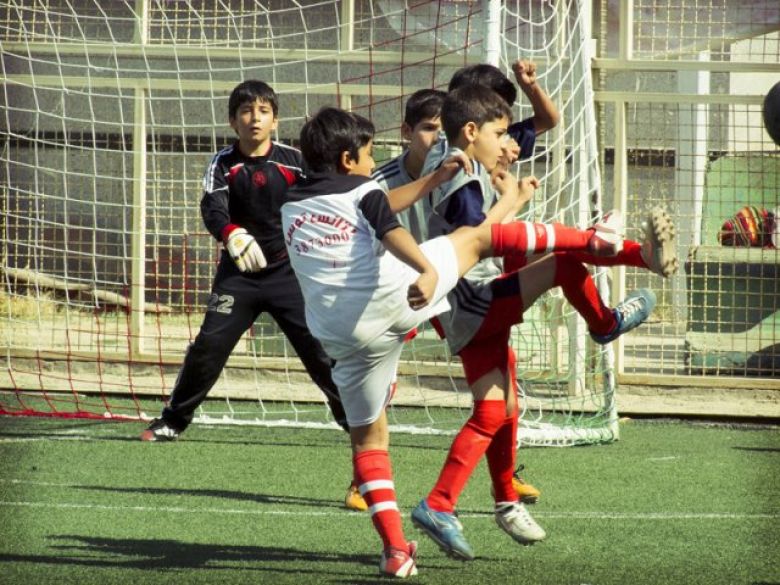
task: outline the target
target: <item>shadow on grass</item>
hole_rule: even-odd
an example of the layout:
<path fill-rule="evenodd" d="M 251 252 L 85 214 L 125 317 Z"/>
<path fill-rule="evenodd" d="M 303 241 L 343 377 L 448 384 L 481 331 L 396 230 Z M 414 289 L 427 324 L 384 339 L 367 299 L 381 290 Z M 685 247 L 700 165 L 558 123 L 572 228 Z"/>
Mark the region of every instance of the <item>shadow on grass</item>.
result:
<path fill-rule="evenodd" d="M 129 488 L 98 486 L 72 486 L 76 489 L 94 491 L 122 493 L 134 493 L 160 495 L 189 496 L 219 498 L 253 502 L 261 504 L 279 505 L 283 504 L 315 507 L 320 508 L 326 507 L 342 509 L 342 503 L 331 500 L 325 500 L 284 495 L 273 495 L 250 493 L 239 491 L 207 489 L 191 489 L 140 487 Z"/>
<path fill-rule="evenodd" d="M 372 567 L 377 565 L 377 556 L 346 553 L 329 553 L 270 546 L 250 546 L 189 543 L 176 540 L 142 539 L 121 539 L 72 535 L 50 537 L 56 541 L 65 541 L 52 547 L 57 554 L 44 555 L 0 554 L 0 563 L 20 562 L 97 567 L 106 567 L 157 571 L 189 569 L 210 570 L 232 570 L 236 569 L 277 572 L 322 574 L 322 566 L 311 567 L 312 563 L 343 563 L 348 571 L 348 565 L 355 563 Z"/>
<path fill-rule="evenodd" d="M 139 428 L 137 434 L 122 435 L 118 434 L 83 434 L 36 430 L 24 431 L 0 431 L 0 437 L 26 439 L 80 440 L 96 442 L 113 442 L 133 444 L 152 450 L 159 455 L 167 447 L 178 446 L 183 449 L 186 445 L 211 446 L 264 446 L 278 448 L 297 448 L 302 447 L 312 449 L 327 447 L 343 448 L 345 453 L 349 456 L 350 443 L 347 433 L 331 430 L 323 430 L 326 436 L 314 442 L 310 440 L 292 441 L 280 441 L 274 436 L 260 437 L 256 440 L 248 439 L 240 434 L 240 429 L 229 429 L 230 432 L 236 433 L 236 440 L 209 438 L 189 431 L 186 436 L 174 441 L 150 443 L 144 443 L 138 439 L 143 428 Z M 412 441 L 420 441 L 417 437 L 409 439 L 400 433 L 394 436 L 394 448 L 438 452 L 448 448 L 452 437 L 444 437 L 439 443 L 427 444 L 416 444 Z M 253 427 L 253 431 L 269 429 L 261 427 Z M 283 430 L 289 432 L 290 427 Z"/>
<path fill-rule="evenodd" d="M 742 451 L 755 452 L 780 453 L 780 448 L 764 447 L 741 447 L 737 446 L 739 447 L 734 447 L 734 449 Z"/>
<path fill-rule="evenodd" d="M 18 433 L 22 429 L 29 429 L 29 432 L 36 433 L 45 427 L 49 430 L 53 428 L 60 430 L 68 430 L 89 428 L 93 428 L 110 424 L 114 424 L 119 425 L 118 421 L 111 421 L 88 419 L 59 418 L 25 417 L 20 416 L 18 417 L 10 417 L 3 420 L 7 423 L 6 427 L 13 427 Z M 0 434 L 6 434 L 3 430 Z"/>
<path fill-rule="evenodd" d="M 263 573 L 301 575 L 300 582 L 323 582 L 324 575 L 328 582 L 355 585 L 377 585 L 389 582 L 386 578 L 359 576 L 349 566 L 359 565 L 370 571 L 377 571 L 378 554 L 364 554 L 327 552 L 268 546 L 253 546 L 189 543 L 176 540 L 150 539 L 124 539 L 71 535 L 51 536 L 51 540 L 63 542 L 52 546 L 53 554 L 45 555 L 0 553 L 0 563 L 33 563 L 47 565 L 115 569 L 137 569 L 149 572 L 165 573 L 186 570 L 211 571 L 255 571 Z M 450 572 L 461 570 L 450 561 L 441 560 L 427 563 L 427 568 Z M 329 562 L 333 568 L 324 567 Z"/>

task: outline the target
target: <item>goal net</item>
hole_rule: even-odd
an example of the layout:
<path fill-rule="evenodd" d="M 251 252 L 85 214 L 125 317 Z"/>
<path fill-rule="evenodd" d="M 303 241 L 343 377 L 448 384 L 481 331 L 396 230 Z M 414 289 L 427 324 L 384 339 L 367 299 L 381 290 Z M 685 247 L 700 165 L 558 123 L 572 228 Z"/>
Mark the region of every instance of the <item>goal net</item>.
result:
<path fill-rule="evenodd" d="M 544 182 L 525 216 L 586 226 L 600 210 L 599 177 L 589 58 L 589 4 L 582 0 L 522 1 L 306 0 L 292 3 L 280 0 L 128 0 L 108 3 L 95 0 L 11 0 L 0 5 L 0 48 L 3 79 L 0 201 L 2 205 L 0 311 L 0 343 L 5 366 L 0 378 L 0 414 L 145 419 L 156 416 L 172 388 L 187 345 L 198 332 L 220 248 L 203 227 L 199 211 L 201 176 L 211 155 L 235 139 L 227 123 L 227 95 L 238 82 L 251 77 L 269 82 L 280 94 L 279 142 L 294 143 L 303 119 L 323 105 L 338 105 L 370 117 L 377 127 L 377 162 L 401 153 L 400 126 L 406 96 L 423 87 L 444 88 L 457 68 L 489 59 L 507 71 L 517 57 L 529 57 L 538 63 L 540 82 L 562 112 L 562 125 L 538 140 L 534 157 L 518 165 L 518 175 L 534 173 Z M 616 434 L 611 351 L 589 343 L 584 326 L 557 294 L 551 293 L 531 308 L 513 334 L 523 406 L 520 440 L 532 444 L 568 444 L 612 440 Z M 273 321 L 264 315 L 242 339 L 195 421 L 243 424 L 306 424 L 335 426 L 321 397 Z M 451 433 L 467 418 L 471 402 L 459 362 L 429 328 L 405 348 L 391 420 L 398 430 Z M 521 99 L 514 109 L 516 120 L 531 116 L 530 105 Z M 606 296 L 605 274 L 597 275 Z"/>

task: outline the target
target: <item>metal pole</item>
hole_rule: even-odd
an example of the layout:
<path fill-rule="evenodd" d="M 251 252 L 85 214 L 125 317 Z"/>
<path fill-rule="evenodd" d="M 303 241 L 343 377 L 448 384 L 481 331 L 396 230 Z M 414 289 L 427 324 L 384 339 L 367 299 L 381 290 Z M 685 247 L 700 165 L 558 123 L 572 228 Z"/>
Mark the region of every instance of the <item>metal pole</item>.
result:
<path fill-rule="evenodd" d="M 145 245 L 146 233 L 146 181 L 147 175 L 146 154 L 146 102 L 149 89 L 138 86 L 134 92 L 133 149 L 133 190 L 131 252 L 130 339 L 130 351 L 136 356 L 142 354 L 144 350 L 145 273 L 146 249 Z M 145 45 L 148 39 L 148 16 L 146 0 L 139 0 L 136 5 L 139 15 L 135 37 L 138 44 Z"/>
<path fill-rule="evenodd" d="M 483 62 L 495 66 L 499 66 L 501 51 L 500 41 L 501 35 L 501 0 L 483 0 L 483 7 L 482 11 L 484 16 L 483 51 Z"/>
<path fill-rule="evenodd" d="M 355 0 L 342 0 L 341 4 L 340 19 L 340 53 L 348 53 L 354 50 Z M 352 94 L 340 94 L 339 97 L 341 107 L 346 110 L 351 111 L 352 107 Z"/>
<path fill-rule="evenodd" d="M 679 106 L 678 128 L 679 142 L 676 159 L 675 180 L 675 192 L 678 222 L 678 246 L 677 253 L 680 258 L 687 258 L 688 251 L 701 244 L 701 230 L 706 172 L 708 164 L 708 105 L 699 103 L 688 106 Z M 678 92 L 682 94 L 707 95 L 710 91 L 710 71 L 679 71 L 678 76 Z M 681 271 L 672 281 L 674 306 L 679 308 L 688 306 L 685 272 Z M 709 52 L 703 52 L 698 54 L 698 60 L 705 62 L 710 60 Z"/>

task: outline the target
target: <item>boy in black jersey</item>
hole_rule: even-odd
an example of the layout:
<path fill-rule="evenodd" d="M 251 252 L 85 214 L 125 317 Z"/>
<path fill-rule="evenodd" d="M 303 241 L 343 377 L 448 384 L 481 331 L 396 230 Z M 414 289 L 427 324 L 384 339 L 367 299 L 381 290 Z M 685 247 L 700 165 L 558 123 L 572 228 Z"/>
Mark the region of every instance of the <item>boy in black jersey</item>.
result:
<path fill-rule="evenodd" d="M 278 124 L 278 99 L 272 88 L 262 81 L 248 80 L 235 87 L 229 98 L 229 123 L 239 138 L 236 142 L 218 152 L 209 163 L 203 179 L 203 195 L 200 206 L 203 219 L 209 232 L 224 245 L 201 329 L 188 349 L 167 406 L 140 436 L 143 441 L 175 440 L 191 423 L 194 413 L 217 380 L 235 345 L 262 312 L 269 312 L 290 341 L 312 379 L 324 393 L 336 421 L 346 429 L 345 415 L 331 376 L 332 361 L 309 331 L 305 322 L 303 297 L 297 280 L 291 268 L 281 230 L 280 206 L 286 199 L 287 188 L 302 175 L 302 158 L 299 151 L 273 141 L 271 137 Z"/>

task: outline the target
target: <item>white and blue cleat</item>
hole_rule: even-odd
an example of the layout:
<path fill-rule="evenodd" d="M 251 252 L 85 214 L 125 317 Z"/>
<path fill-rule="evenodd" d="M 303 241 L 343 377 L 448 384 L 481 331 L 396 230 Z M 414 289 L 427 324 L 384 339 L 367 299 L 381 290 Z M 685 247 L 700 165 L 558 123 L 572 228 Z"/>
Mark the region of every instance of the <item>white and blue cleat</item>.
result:
<path fill-rule="evenodd" d="M 617 323 L 616 327 L 609 333 L 602 335 L 598 335 L 591 332 L 591 337 L 595 342 L 603 345 L 613 341 L 622 335 L 634 329 L 646 321 L 654 308 L 656 304 L 656 297 L 652 290 L 646 289 L 638 289 L 630 294 L 620 303 L 613 310 Z"/>
<path fill-rule="evenodd" d="M 424 498 L 413 510 L 411 516 L 413 524 L 428 535 L 448 556 L 462 560 L 474 560 L 473 550 L 463 535 L 462 526 L 455 515 L 451 513 L 432 510 Z"/>

